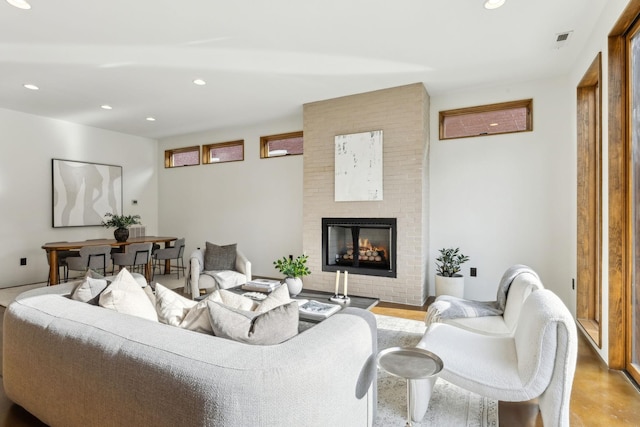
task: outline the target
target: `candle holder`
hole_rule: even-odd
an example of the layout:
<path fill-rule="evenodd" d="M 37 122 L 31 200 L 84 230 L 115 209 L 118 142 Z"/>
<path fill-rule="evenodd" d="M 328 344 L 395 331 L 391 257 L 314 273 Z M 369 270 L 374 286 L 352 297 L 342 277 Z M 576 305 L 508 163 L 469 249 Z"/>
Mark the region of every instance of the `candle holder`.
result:
<path fill-rule="evenodd" d="M 350 297 L 349 297 L 345 295 L 334 294 L 333 296 L 329 298 L 330 301 L 346 305 L 350 303 Z"/>

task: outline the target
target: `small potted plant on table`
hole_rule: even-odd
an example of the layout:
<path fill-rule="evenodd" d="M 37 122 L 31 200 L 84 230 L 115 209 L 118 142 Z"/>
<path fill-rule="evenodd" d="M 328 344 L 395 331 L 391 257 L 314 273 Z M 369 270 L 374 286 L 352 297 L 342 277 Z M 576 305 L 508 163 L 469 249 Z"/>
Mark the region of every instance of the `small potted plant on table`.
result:
<path fill-rule="evenodd" d="M 288 257 L 284 257 L 273 262 L 277 270 L 285 276 L 284 282 L 287 284 L 290 295 L 295 296 L 301 292 L 303 285 L 301 277 L 311 274 L 310 271 L 306 264 L 309 255 L 303 254 L 294 259 L 293 256 Z"/>
<path fill-rule="evenodd" d="M 129 236 L 129 232 L 128 228 L 132 225 L 140 224 L 141 215 L 121 215 L 110 213 L 105 213 L 105 220 L 102 221 L 102 225 L 107 228 L 114 227 L 117 229 L 114 232 L 114 238 L 119 242 L 125 242 Z"/>
<path fill-rule="evenodd" d="M 444 294 L 462 298 L 464 294 L 464 278 L 462 274 L 459 274 L 461 264 L 469 260 L 469 257 L 462 254 L 458 248 L 444 248 L 440 250 L 440 255 L 436 260 L 437 267 L 435 280 L 436 290 L 436 297 Z"/>

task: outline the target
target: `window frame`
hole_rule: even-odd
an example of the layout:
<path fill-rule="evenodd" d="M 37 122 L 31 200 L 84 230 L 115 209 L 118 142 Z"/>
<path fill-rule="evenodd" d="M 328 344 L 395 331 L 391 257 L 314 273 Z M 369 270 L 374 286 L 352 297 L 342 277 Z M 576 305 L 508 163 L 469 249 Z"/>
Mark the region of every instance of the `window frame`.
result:
<path fill-rule="evenodd" d="M 200 165 L 201 161 L 200 154 L 200 146 L 196 145 L 197 146 L 184 147 L 172 149 L 165 150 L 164 155 L 164 168 L 175 168 L 192 166 L 196 166 Z M 191 165 L 187 165 L 173 166 L 173 155 L 181 153 L 185 153 L 188 152 L 196 152 L 198 155 L 198 163 Z"/>
<path fill-rule="evenodd" d="M 206 144 L 202 146 L 202 164 L 216 164 L 233 162 L 244 161 L 245 157 L 244 143 L 244 139 L 240 139 L 242 140 L 237 140 L 218 143 Z M 210 159 L 210 154 L 212 150 L 217 149 L 228 147 L 235 147 L 238 146 L 242 147 L 242 158 L 235 160 L 228 160 L 216 162 L 212 162 Z"/>
<path fill-rule="evenodd" d="M 519 100 L 468 107 L 441 111 L 439 113 L 439 140 L 446 140 L 486 136 L 499 135 L 514 133 L 528 132 L 533 131 L 533 99 Z M 444 123 L 446 118 L 473 114 L 486 113 L 525 107 L 527 110 L 525 130 L 521 130 L 479 134 L 450 137 L 445 137 L 445 128 Z"/>
<path fill-rule="evenodd" d="M 273 158 L 277 158 L 281 157 L 303 155 L 304 153 L 304 140 L 303 131 L 297 131 L 293 132 L 264 136 L 260 136 L 260 159 Z M 303 152 L 294 154 L 288 153 L 284 155 L 276 156 L 269 156 L 269 142 L 278 140 L 291 139 L 295 138 L 303 138 Z"/>

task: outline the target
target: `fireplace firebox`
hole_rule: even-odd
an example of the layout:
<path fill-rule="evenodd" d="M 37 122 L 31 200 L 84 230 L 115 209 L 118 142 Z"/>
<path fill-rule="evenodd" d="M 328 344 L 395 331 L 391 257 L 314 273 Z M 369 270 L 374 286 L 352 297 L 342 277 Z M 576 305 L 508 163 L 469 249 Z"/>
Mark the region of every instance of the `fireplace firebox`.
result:
<path fill-rule="evenodd" d="M 389 277 L 397 277 L 396 266 L 396 241 L 397 233 L 396 218 L 322 218 L 322 235 L 323 271 L 347 271 L 351 274 L 356 274 Z"/>

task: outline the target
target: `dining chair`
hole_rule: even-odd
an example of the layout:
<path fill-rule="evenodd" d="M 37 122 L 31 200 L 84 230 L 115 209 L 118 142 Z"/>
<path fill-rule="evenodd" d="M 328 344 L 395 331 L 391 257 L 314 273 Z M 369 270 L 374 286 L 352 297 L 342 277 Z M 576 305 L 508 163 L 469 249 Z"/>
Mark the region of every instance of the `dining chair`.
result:
<path fill-rule="evenodd" d="M 106 275 L 108 268 L 113 267 L 111 256 L 111 245 L 93 245 L 91 246 L 85 246 L 80 249 L 78 257 L 67 258 L 67 265 L 69 270 L 80 271 L 87 271 L 88 269 L 97 270 L 102 270 L 105 275 Z"/>
<path fill-rule="evenodd" d="M 185 244 L 185 238 L 176 239 L 174 246 L 155 250 L 153 253 L 153 275 L 155 275 L 156 268 L 160 268 L 159 261 L 167 261 L 176 260 L 176 265 L 174 266 L 169 265 L 169 270 L 174 267 L 177 272 L 177 278 L 179 279 L 180 270 L 184 270 L 183 255 Z M 166 269 L 164 274 L 167 274 Z"/>
<path fill-rule="evenodd" d="M 112 253 L 112 258 L 114 266 L 118 266 L 120 270 L 124 267 L 129 267 L 129 271 L 134 272 L 136 268 L 142 270 L 143 275 L 145 266 L 149 263 L 151 259 L 152 243 L 135 243 L 127 246 L 124 252 L 118 253 Z"/>
<path fill-rule="evenodd" d="M 58 277 L 64 277 L 65 283 L 68 279 L 68 268 L 66 260 L 69 257 L 75 257 L 79 256 L 79 252 L 76 250 L 57 250 L 58 266 Z M 46 251 L 47 262 L 50 267 L 50 251 Z M 55 242 L 49 242 L 45 244 L 52 244 L 67 243 L 67 241 L 57 241 Z M 47 280 L 47 286 L 51 285 L 50 284 L 50 278 L 48 273 Z M 62 268 L 63 273 L 64 274 L 60 275 L 60 268 Z"/>

